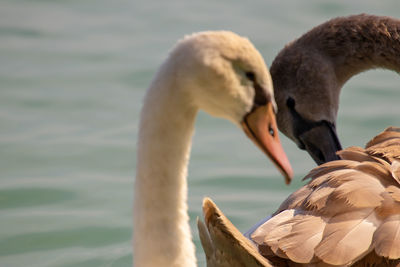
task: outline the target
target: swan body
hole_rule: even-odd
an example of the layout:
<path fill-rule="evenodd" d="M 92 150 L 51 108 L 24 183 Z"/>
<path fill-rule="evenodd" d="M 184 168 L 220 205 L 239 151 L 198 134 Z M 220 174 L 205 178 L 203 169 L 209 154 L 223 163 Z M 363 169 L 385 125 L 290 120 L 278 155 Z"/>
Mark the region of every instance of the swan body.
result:
<path fill-rule="evenodd" d="M 134 258 L 134 266 L 147 267 L 163 266 L 186 267 L 196 266 L 195 248 L 191 238 L 187 202 L 187 168 L 196 114 L 200 108 L 213 115 L 227 119 L 241 127 L 246 133 L 272 160 L 289 182 L 292 170 L 280 144 L 275 118 L 275 105 L 271 78 L 261 55 L 248 40 L 231 32 L 220 31 L 193 34 L 179 41 L 157 73 L 148 90 L 144 100 L 139 127 L 133 216 L 134 220 L 133 238 Z"/>
<path fill-rule="evenodd" d="M 277 55 L 272 64 L 270 70 L 274 85 L 275 95 L 278 107 L 277 121 L 279 129 L 296 143 L 301 149 L 306 149 L 318 164 L 338 158 L 335 152 L 342 148 L 336 133 L 336 122 L 341 88 L 351 77 L 363 71 L 375 68 L 386 68 L 400 73 L 400 20 L 394 18 L 362 14 L 335 18 L 314 28 L 296 40 L 290 43 Z"/>
<path fill-rule="evenodd" d="M 237 234 L 237 231 L 211 201 L 205 200 L 203 206 L 205 225 L 199 230 L 208 248 L 214 246 L 214 250 L 205 249 L 209 266 L 220 266 L 215 261 L 225 262 L 222 258 L 231 258 L 232 250 L 235 255 L 245 254 L 254 261 L 242 266 L 351 266 L 399 266 L 400 262 L 400 128 L 390 127 L 370 141 L 365 148 L 351 147 L 338 152 L 343 159 L 326 163 L 312 170 L 305 178 L 311 178 L 310 182 L 289 196 L 281 205 L 273 217 L 257 227 L 250 235 L 254 247 L 243 241 L 244 237 Z M 218 244 L 225 244 L 235 233 L 237 237 L 228 248 Z M 269 261 L 259 260 L 256 250 Z"/>

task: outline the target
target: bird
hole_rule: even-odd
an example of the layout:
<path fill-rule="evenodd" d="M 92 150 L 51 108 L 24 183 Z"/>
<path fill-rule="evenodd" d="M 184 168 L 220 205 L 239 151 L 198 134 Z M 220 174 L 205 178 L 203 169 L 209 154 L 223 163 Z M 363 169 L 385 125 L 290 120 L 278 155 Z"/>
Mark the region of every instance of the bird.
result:
<path fill-rule="evenodd" d="M 248 39 L 228 31 L 206 31 L 189 35 L 178 41 L 154 77 L 145 95 L 140 117 L 137 146 L 137 157 L 134 190 L 133 221 L 133 258 L 134 266 L 147 267 L 163 266 L 176 267 L 196 267 L 195 247 L 192 241 L 189 223 L 187 196 L 187 169 L 196 115 L 200 109 L 214 116 L 226 119 L 243 129 L 245 133 L 272 161 L 282 173 L 288 183 L 294 173 L 280 143 L 275 117 L 276 109 L 271 78 L 262 56 Z"/>
<path fill-rule="evenodd" d="M 299 148 L 307 151 L 318 165 L 339 158 L 335 153 L 343 148 L 337 135 L 336 123 L 339 106 L 339 98 L 342 87 L 350 78 L 359 73 L 373 68 L 383 68 L 400 73 L 400 20 L 391 17 L 361 14 L 342 17 L 337 17 L 315 27 L 297 39 L 289 43 L 280 51 L 271 64 L 270 71 L 273 81 L 276 101 L 278 106 L 277 121 L 279 130 L 296 143 Z"/>
<path fill-rule="evenodd" d="M 388 266 L 400 266 L 400 127 L 389 127 L 369 141 L 364 148 L 353 146 L 337 152 L 342 159 L 325 163 L 311 170 L 303 179 L 311 179 L 308 183 L 289 196 L 272 216 L 259 223 L 247 234 L 249 239 L 242 235 L 210 199 L 206 198 L 203 203 L 204 221 L 198 221 L 199 232 L 209 267 L 224 266 L 226 261 L 246 263 L 232 266 L 278 266 L 321 266 L 328 267 L 338 266 L 369 267 Z"/>

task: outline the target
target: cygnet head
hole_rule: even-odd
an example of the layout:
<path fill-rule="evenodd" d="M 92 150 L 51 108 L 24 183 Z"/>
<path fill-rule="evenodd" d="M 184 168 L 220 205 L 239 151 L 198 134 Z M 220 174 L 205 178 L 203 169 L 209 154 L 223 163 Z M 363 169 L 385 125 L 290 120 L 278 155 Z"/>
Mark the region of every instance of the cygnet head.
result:
<path fill-rule="evenodd" d="M 292 170 L 280 143 L 275 119 L 276 105 L 274 99 L 272 81 L 268 70 L 262 57 L 249 40 L 227 31 L 197 33 L 186 37 L 179 42 L 170 54 L 167 64 L 163 67 L 169 76 L 175 77 L 170 85 L 180 92 L 194 107 L 201 109 L 214 116 L 225 118 L 242 127 L 245 132 L 272 160 L 289 182 L 292 175 Z"/>
<path fill-rule="evenodd" d="M 341 85 L 338 81 L 331 61 L 327 59 L 322 55 L 311 48 L 304 46 L 299 41 L 286 46 L 273 61 L 271 68 L 277 104 L 279 109 L 277 116 L 278 125 L 280 130 L 297 144 L 299 148 L 307 150 L 318 165 L 328 161 L 339 159 L 335 152 L 341 149 L 340 143 L 336 133 L 336 119 Z"/>

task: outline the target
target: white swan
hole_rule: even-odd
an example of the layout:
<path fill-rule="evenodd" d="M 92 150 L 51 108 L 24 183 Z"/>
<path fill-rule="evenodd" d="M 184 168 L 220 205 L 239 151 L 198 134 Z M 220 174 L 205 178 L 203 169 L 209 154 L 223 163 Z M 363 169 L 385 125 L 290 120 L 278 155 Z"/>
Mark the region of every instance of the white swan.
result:
<path fill-rule="evenodd" d="M 301 149 L 306 149 L 318 164 L 338 158 L 335 153 L 341 146 L 336 133 L 336 120 L 339 104 L 339 96 L 342 87 L 351 77 L 363 71 L 374 68 L 386 68 L 400 73 L 400 20 L 393 18 L 361 14 L 352 16 L 335 18 L 314 28 L 296 40 L 290 43 L 277 55 L 272 64 L 270 70 L 274 85 L 275 96 L 278 107 L 277 121 L 279 129 L 296 143 Z"/>
<path fill-rule="evenodd" d="M 205 32 L 186 37 L 178 43 L 158 72 L 147 93 L 141 115 L 137 154 L 137 165 L 134 196 L 134 241 L 134 265 L 139 267 L 156 266 L 192 267 L 196 265 L 194 244 L 192 243 L 187 211 L 187 168 L 195 119 L 198 110 L 202 109 L 215 116 L 225 118 L 242 127 L 248 136 L 269 156 L 284 175 L 287 183 L 292 175 L 292 170 L 280 144 L 274 114 L 275 106 L 271 79 L 262 57 L 248 40 L 230 32 Z"/>

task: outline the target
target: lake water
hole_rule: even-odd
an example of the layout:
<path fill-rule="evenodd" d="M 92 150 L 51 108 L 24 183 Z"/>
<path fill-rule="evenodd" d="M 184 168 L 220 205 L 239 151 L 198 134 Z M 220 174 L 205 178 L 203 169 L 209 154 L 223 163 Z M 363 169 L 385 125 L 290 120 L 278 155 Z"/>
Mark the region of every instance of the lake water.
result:
<path fill-rule="evenodd" d="M 400 2 L 395 0 L 387 1 L 260 1 L 207 1 L 68 0 L 49 1 L 1 0 L 0 8 L 0 267 L 45 267 L 49 266 L 90 267 L 131 266 L 132 202 L 138 117 L 144 93 L 153 75 L 177 39 L 195 31 L 220 29 L 231 30 L 250 38 L 263 55 L 268 65 L 285 44 L 317 25 L 333 17 L 365 12 L 379 15 L 400 16 Z M 242 232 L 261 218 L 274 211 L 283 199 L 302 184 L 300 179 L 315 165 L 310 157 L 286 138 L 282 137 L 284 147 L 292 163 L 296 176 L 292 185 L 285 186 L 282 178 L 270 162 L 236 127 L 225 121 L 200 113 L 197 121 L 189 173 L 189 203 L 192 228 L 200 266 L 206 266 L 195 225 L 195 218 L 201 215 L 201 204 L 203 196 L 210 196 Z M 387 71 L 369 71 L 350 80 L 343 89 L 338 122 L 338 132 L 344 146 L 357 145 L 363 146 L 369 139 L 389 125 L 400 125 L 400 107 L 399 74 Z"/>

